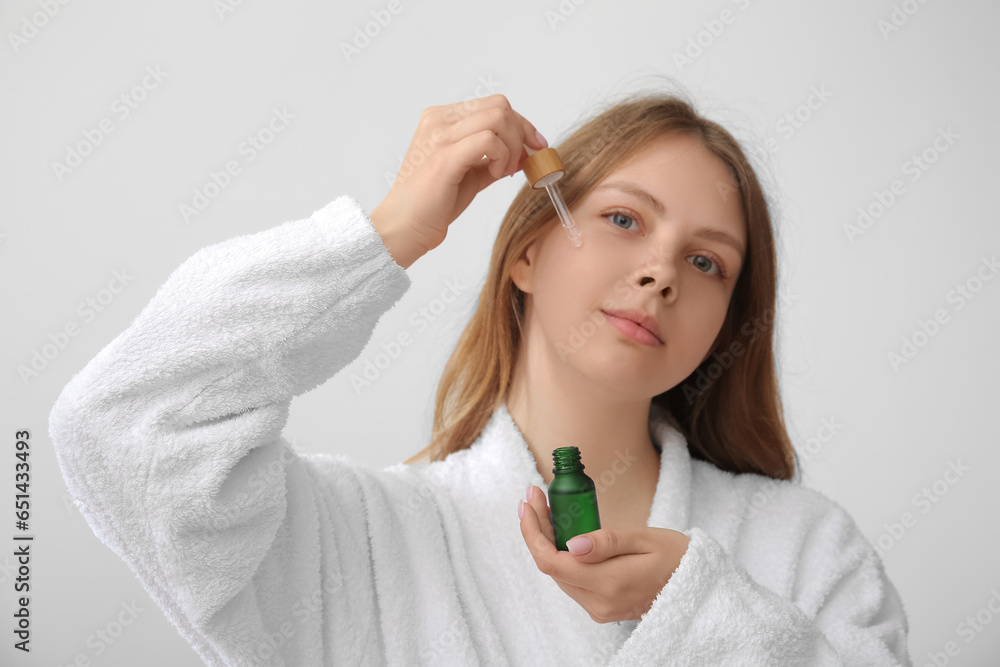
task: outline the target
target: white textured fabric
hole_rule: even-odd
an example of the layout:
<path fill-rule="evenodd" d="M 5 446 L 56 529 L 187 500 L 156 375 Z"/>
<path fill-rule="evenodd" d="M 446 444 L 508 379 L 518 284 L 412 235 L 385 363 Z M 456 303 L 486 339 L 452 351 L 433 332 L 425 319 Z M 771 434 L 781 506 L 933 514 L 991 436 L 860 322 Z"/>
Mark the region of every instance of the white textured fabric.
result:
<path fill-rule="evenodd" d="M 527 445 L 504 406 L 497 410 L 475 444 L 439 462 L 371 469 L 342 456 L 299 454 L 282 436 L 292 398 L 320 385 L 360 355 L 380 317 L 409 289 L 409 276 L 394 261 L 359 203 L 345 194 L 306 218 L 203 248 L 176 269 L 131 325 L 95 356 L 64 388 L 50 413 L 49 430 L 68 489 L 97 536 L 128 563 L 151 597 L 209 665 L 910 665 L 906 644 L 908 625 L 902 603 L 873 548 L 844 509 L 816 491 L 755 475 L 733 475 L 690 457 L 683 436 L 656 418 L 650 429 L 662 447 L 661 470 L 648 525 L 684 531 L 692 540 L 674 575 L 640 621 L 598 624 L 535 565 L 520 534 L 516 508 L 528 482 L 546 489 Z M 331 411 L 331 440 L 336 434 L 336 405 Z"/>

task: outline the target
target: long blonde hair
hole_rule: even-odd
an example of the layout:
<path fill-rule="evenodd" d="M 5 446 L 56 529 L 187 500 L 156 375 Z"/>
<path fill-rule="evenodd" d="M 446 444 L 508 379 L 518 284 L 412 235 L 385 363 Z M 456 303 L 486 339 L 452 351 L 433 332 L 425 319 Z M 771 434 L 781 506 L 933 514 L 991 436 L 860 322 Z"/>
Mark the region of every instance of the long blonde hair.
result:
<path fill-rule="evenodd" d="M 734 473 L 752 472 L 777 479 L 791 479 L 797 467 L 795 453 L 784 424 L 773 350 L 777 273 L 775 245 L 768 205 L 757 176 L 738 142 L 726 129 L 696 112 L 693 103 L 676 93 L 634 93 L 592 117 L 556 147 L 566 170 L 559 187 L 570 209 L 613 171 L 664 134 L 679 133 L 699 139 L 707 149 L 729 166 L 739 186 L 721 196 L 740 196 L 748 233 L 746 256 L 721 330 L 711 353 L 687 379 L 652 399 L 651 411 L 664 417 L 686 437 L 691 455 Z M 480 293 L 478 305 L 443 370 L 436 394 L 431 443 L 405 462 L 410 464 L 425 456 L 433 462 L 472 445 L 506 395 L 522 334 L 524 295 L 511 280 L 511 269 L 527 247 L 545 233 L 556 213 L 545 190 L 523 185 L 505 214 L 492 250 L 488 274 Z"/>

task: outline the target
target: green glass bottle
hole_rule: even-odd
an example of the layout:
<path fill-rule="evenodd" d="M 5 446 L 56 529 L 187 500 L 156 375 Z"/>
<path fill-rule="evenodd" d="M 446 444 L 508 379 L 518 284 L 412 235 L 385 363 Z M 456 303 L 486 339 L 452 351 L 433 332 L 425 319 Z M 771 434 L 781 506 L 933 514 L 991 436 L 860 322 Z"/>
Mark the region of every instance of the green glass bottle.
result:
<path fill-rule="evenodd" d="M 550 510 L 550 521 L 553 527 L 556 546 L 558 550 L 568 551 L 566 541 L 577 535 L 601 529 L 595 484 L 591 478 L 583 472 L 584 468 L 580 455 L 580 450 L 575 446 L 553 449 L 554 469 L 554 477 L 548 488 L 548 499 Z"/>

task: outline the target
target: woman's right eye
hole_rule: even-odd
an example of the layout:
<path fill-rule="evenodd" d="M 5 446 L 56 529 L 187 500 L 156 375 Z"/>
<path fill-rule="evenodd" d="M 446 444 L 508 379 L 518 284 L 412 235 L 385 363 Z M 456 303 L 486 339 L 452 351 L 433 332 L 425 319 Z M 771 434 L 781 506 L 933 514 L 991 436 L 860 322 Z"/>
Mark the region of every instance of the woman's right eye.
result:
<path fill-rule="evenodd" d="M 621 209 L 610 209 L 601 213 L 602 217 L 609 218 L 612 225 L 624 231 L 632 231 L 627 227 L 628 223 L 626 220 L 626 226 L 623 227 L 617 223 L 621 218 L 625 218 L 636 224 L 636 229 L 639 227 L 632 211 Z"/>

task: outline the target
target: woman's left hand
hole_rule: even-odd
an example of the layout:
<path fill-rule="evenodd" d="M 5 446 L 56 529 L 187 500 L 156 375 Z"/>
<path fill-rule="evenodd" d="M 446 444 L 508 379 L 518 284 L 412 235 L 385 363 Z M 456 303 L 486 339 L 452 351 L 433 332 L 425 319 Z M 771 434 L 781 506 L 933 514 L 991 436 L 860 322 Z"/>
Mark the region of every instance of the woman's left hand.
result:
<path fill-rule="evenodd" d="M 585 609 L 594 621 L 601 623 L 625 620 L 637 620 L 650 609 L 653 601 L 672 576 L 688 546 L 690 538 L 681 532 L 663 528 L 599 529 L 575 537 L 566 544 L 587 542 L 584 535 L 592 541 L 592 548 L 576 555 L 556 548 L 547 502 L 543 491 L 532 485 L 530 489 L 530 502 L 523 501 L 520 527 L 523 538 L 540 571 L 552 577 L 561 589 Z"/>

